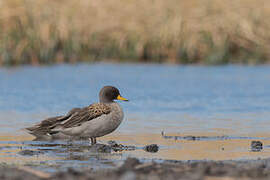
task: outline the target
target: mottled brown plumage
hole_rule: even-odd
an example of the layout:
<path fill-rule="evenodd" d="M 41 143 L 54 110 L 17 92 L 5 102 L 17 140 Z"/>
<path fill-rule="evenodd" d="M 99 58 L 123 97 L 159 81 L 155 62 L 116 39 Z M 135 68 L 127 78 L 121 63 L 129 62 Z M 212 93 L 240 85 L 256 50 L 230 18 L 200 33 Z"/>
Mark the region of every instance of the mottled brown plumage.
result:
<path fill-rule="evenodd" d="M 96 103 L 84 108 L 83 108 L 79 111 L 77 111 L 73 114 L 72 114 L 70 118 L 69 118 L 65 121 L 61 123 L 61 125 L 63 128 L 67 128 L 79 126 L 83 123 L 87 121 L 89 121 L 100 116 L 110 113 L 111 109 L 110 107 L 103 103 Z"/>

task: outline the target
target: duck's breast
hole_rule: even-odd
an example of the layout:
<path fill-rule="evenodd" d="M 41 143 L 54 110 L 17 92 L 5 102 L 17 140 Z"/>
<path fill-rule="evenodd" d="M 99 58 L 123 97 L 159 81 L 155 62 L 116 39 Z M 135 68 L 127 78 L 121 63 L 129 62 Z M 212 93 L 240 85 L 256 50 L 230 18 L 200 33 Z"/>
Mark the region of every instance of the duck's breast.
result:
<path fill-rule="evenodd" d="M 123 113 L 121 106 L 117 103 L 112 103 L 108 105 L 111 107 L 111 112 L 108 114 L 106 114 L 91 120 L 84 123 L 80 126 L 72 128 L 67 129 L 66 133 L 68 130 L 70 134 L 77 134 L 78 136 L 85 137 L 99 137 L 103 136 L 112 132 L 120 125 L 122 121 L 124 116 Z"/>

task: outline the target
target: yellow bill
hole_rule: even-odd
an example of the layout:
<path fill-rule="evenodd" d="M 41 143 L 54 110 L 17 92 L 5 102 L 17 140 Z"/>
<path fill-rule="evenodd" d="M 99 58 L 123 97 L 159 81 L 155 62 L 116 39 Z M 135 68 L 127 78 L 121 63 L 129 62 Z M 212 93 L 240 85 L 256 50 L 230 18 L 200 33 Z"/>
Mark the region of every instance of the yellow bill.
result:
<path fill-rule="evenodd" d="M 125 98 L 120 96 L 119 94 L 117 97 L 117 100 L 127 101 L 129 100 Z"/>

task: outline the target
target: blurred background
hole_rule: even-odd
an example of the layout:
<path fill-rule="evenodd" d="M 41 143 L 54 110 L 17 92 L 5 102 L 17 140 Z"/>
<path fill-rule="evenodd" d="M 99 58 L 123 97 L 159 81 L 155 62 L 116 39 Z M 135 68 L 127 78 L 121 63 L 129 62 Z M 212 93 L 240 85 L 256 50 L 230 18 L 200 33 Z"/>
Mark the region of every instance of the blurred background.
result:
<path fill-rule="evenodd" d="M 108 0 L 104 1 L 92 0 L 7 0 L 0 3 L 0 162 L 20 163 L 35 162 L 40 167 L 41 158 L 32 159 L 18 154 L 22 149 L 40 152 L 41 148 L 47 151 L 41 153 L 42 161 L 64 168 L 96 163 L 99 168 L 109 161 L 122 160 L 129 156 L 147 158 L 187 160 L 196 159 L 246 159 L 270 157 L 270 65 L 270 1 L 266 0 L 166 0 Z M 64 114 L 74 107 L 83 107 L 98 101 L 99 90 L 106 85 L 116 86 L 124 97 L 128 98 L 130 102 L 120 102 L 125 114 L 124 121 L 117 130 L 110 135 L 98 139 L 98 143 L 106 143 L 110 139 L 126 145 L 133 145 L 139 148 L 134 151 L 118 152 L 117 156 L 111 155 L 93 157 L 85 152 L 76 152 L 81 158 L 69 156 L 69 152 L 63 144 L 47 147 L 47 142 L 33 142 L 33 137 L 22 130 L 48 117 Z M 156 153 L 146 153 L 140 147 L 155 143 L 161 149 Z M 260 140 L 264 146 L 255 153 L 250 150 L 251 140 Z M 166 139 L 161 133 L 172 136 Z"/>
<path fill-rule="evenodd" d="M 270 25 L 268 20 L 270 16 L 270 2 L 266 0 L 241 0 L 227 1 L 205 0 L 170 0 L 166 1 L 158 0 L 144 0 L 130 1 L 118 0 L 98 1 L 80 0 L 76 1 L 68 0 L 43 0 L 37 1 L 31 0 L 0 1 L 0 64 L 6 65 L 33 64 L 31 65 L 61 63 L 92 62 L 104 61 L 109 62 L 151 62 L 181 64 L 222 64 L 233 63 L 250 64 L 269 63 Z"/>

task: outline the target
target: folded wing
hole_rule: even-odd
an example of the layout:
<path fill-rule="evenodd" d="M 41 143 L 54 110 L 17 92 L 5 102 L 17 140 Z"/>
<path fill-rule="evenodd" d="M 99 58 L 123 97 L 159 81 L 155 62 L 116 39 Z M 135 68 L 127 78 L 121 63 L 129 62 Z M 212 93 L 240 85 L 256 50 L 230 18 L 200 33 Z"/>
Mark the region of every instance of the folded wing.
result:
<path fill-rule="evenodd" d="M 69 111 L 66 115 L 62 116 L 58 116 L 49 118 L 44 120 L 37 124 L 31 127 L 26 128 L 27 132 L 35 136 L 39 136 L 52 134 L 51 128 L 52 129 L 57 126 L 57 124 L 61 123 L 61 122 L 66 120 L 72 116 L 72 115 L 81 110 L 80 108 L 73 108 L 73 109 Z"/>
<path fill-rule="evenodd" d="M 68 128 L 80 126 L 83 123 L 94 119 L 100 116 L 108 114 L 111 112 L 111 108 L 105 104 L 101 103 L 96 103 L 81 109 L 75 113 L 71 115 L 68 119 L 63 121 L 59 124 L 58 125 L 62 128 Z"/>

